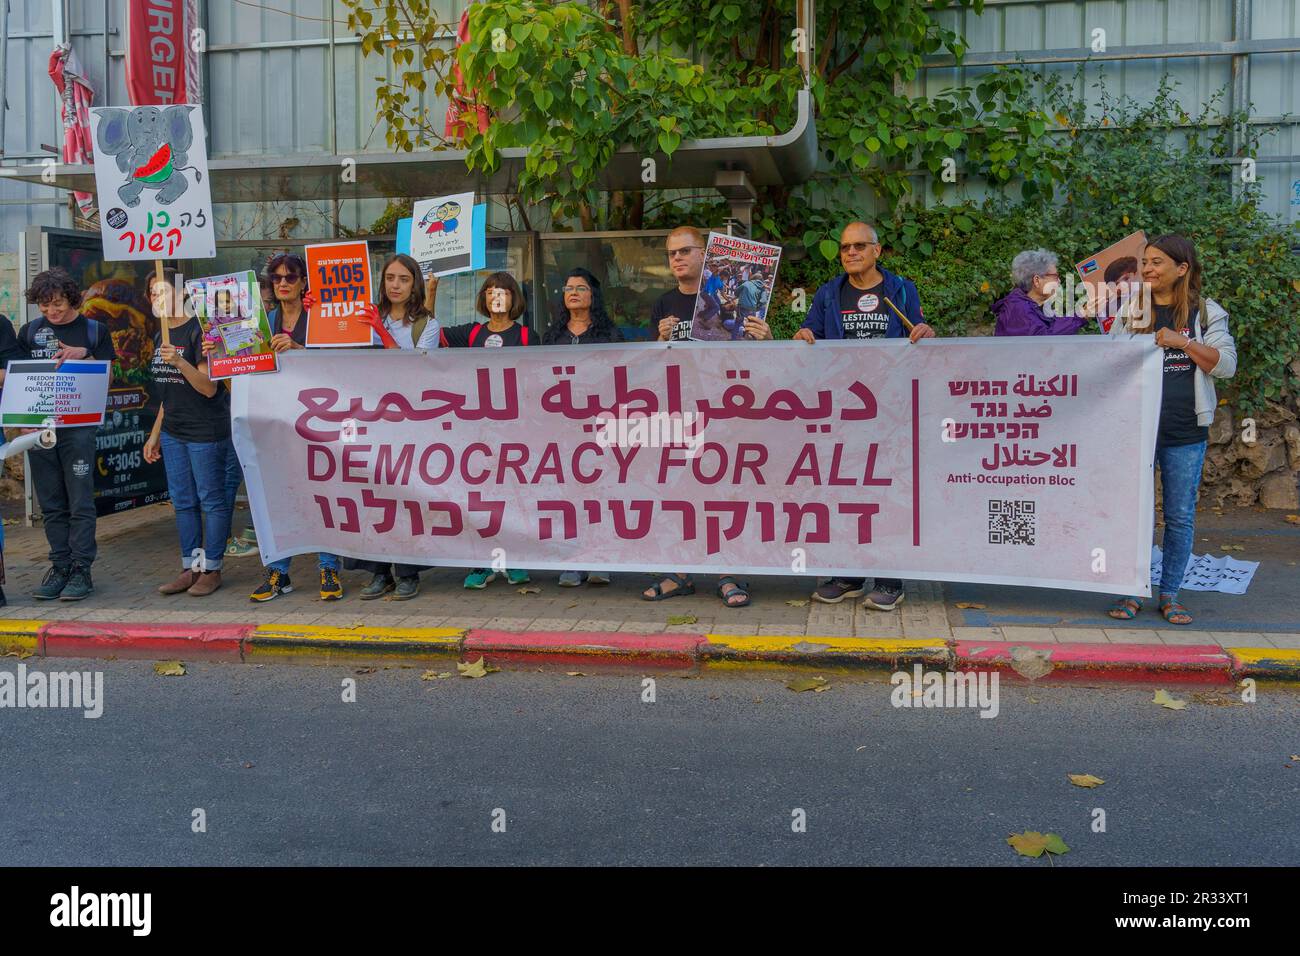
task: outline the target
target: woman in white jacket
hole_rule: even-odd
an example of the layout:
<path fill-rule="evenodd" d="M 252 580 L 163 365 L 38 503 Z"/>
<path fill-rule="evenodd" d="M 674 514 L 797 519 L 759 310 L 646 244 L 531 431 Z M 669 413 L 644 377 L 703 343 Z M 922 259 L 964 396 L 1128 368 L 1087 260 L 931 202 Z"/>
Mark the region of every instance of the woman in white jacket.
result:
<path fill-rule="evenodd" d="M 1167 234 L 1147 243 L 1141 262 L 1143 289 L 1127 303 L 1111 327 L 1110 335 L 1124 339 L 1153 334 L 1155 345 L 1164 349 L 1163 388 L 1155 457 L 1162 475 L 1165 530 L 1158 606 L 1162 616 L 1171 624 L 1188 625 L 1193 619 L 1177 598 L 1194 542 L 1195 509 L 1210 425 L 1217 406 L 1214 378 L 1230 378 L 1236 371 L 1236 352 L 1224 308 L 1201 296 L 1202 268 L 1192 243 L 1181 235 Z M 1133 619 L 1143 605 L 1137 598 L 1122 598 L 1107 611 L 1112 618 Z"/>

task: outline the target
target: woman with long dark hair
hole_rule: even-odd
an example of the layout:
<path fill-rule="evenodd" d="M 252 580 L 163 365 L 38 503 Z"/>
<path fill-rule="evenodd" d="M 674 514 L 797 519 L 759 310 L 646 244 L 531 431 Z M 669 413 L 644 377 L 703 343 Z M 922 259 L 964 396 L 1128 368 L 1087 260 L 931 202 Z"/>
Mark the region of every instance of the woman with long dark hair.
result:
<path fill-rule="evenodd" d="M 543 337 L 543 345 L 570 344 L 574 345 L 623 342 L 622 332 L 613 323 L 607 312 L 600 283 L 590 271 L 581 267 L 574 267 L 565 276 L 561 303 Z"/>
<path fill-rule="evenodd" d="M 1230 378 L 1236 371 L 1237 356 L 1225 309 L 1202 295 L 1202 268 L 1192 243 L 1181 235 L 1167 234 L 1148 242 L 1141 260 L 1143 287 L 1130 298 L 1110 328 L 1111 336 L 1128 339 L 1151 334 L 1155 345 L 1164 350 L 1163 387 L 1154 464 L 1161 469 L 1165 529 L 1158 608 L 1167 623 L 1189 625 L 1193 619 L 1177 598 L 1194 542 L 1196 504 L 1208 434 L 1217 406 L 1214 378 Z M 1143 605 L 1139 599 L 1131 597 L 1117 600 L 1107 613 L 1115 619 L 1133 619 Z"/>
<path fill-rule="evenodd" d="M 365 319 L 374 329 L 380 344 L 389 349 L 433 349 L 440 345 L 440 327 L 432 312 L 432 303 L 439 279 L 433 275 L 422 281 L 419 264 L 409 255 L 396 253 L 389 256 L 382 265 L 378 305 L 366 304 Z"/>

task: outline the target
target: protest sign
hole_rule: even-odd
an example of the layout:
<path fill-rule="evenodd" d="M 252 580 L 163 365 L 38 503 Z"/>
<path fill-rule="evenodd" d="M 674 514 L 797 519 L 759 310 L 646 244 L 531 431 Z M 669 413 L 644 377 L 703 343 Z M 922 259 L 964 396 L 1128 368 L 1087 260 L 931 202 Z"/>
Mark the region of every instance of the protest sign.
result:
<path fill-rule="evenodd" d="M 1085 286 L 1089 287 L 1095 297 L 1098 322 L 1104 331 L 1108 331 L 1112 320 L 1141 283 L 1141 262 L 1146 244 L 1145 232 L 1137 231 L 1088 258 L 1076 264 L 1076 270 Z"/>
<path fill-rule="evenodd" d="M 467 192 L 419 201 L 413 205 L 410 247 L 412 256 L 428 272 L 440 277 L 470 270 L 473 264 L 475 241 L 482 242 L 482 228 L 475 236 L 474 192 Z"/>
<path fill-rule="evenodd" d="M 1160 393 L 1160 351 L 1147 342 L 1087 338 L 1042 341 L 1000 339 L 795 343 L 606 346 L 558 353 L 548 348 L 483 350 L 471 358 L 439 352 L 288 353 L 277 376 L 248 376 L 234 383 L 232 421 L 264 560 L 320 551 L 371 560 L 484 568 L 501 552 L 514 568 L 565 569 L 579 564 L 619 571 L 660 571 L 668 554 L 676 570 L 704 573 L 862 575 L 1041 586 L 1123 594 L 1148 594 L 1152 523 L 1152 461 Z"/>
<path fill-rule="evenodd" d="M 51 360 L 16 360 L 9 362 L 0 399 L 0 425 L 22 427 L 61 427 L 98 425 L 103 422 L 111 369 L 111 362 L 96 360 L 64 361 L 61 365 Z"/>
<path fill-rule="evenodd" d="M 100 212 L 104 260 L 208 259 L 216 256 L 203 112 L 200 106 L 177 105 L 165 107 L 145 106 L 127 109 L 101 107 L 90 110 L 94 133 L 94 169 Z"/>
<path fill-rule="evenodd" d="M 364 305 L 372 303 L 372 286 L 368 244 L 363 241 L 310 245 L 305 248 L 309 284 L 316 301 L 309 311 L 305 345 L 309 347 L 356 347 L 371 345 L 373 328 L 362 320 Z"/>
<path fill-rule="evenodd" d="M 186 281 L 186 289 L 207 338 L 214 341 L 215 348 L 208 356 L 209 377 L 216 381 L 247 373 L 276 371 L 278 367 L 276 355 L 270 346 L 271 328 L 261 297 L 256 273 L 252 270 Z"/>
<path fill-rule="evenodd" d="M 486 266 L 486 224 L 487 204 L 481 203 L 473 206 L 472 215 L 472 235 L 470 272 L 483 270 Z M 395 251 L 407 255 L 412 255 L 411 240 L 413 228 L 413 219 L 409 217 L 398 220 L 396 228 Z M 422 275 L 426 278 L 432 274 L 432 263 L 420 262 Z"/>
<path fill-rule="evenodd" d="M 691 326 L 691 338 L 702 341 L 730 341 L 744 338 L 744 318 L 749 317 L 765 319 L 775 283 L 782 247 L 742 238 L 710 233 L 708 237 L 701 280 Z"/>

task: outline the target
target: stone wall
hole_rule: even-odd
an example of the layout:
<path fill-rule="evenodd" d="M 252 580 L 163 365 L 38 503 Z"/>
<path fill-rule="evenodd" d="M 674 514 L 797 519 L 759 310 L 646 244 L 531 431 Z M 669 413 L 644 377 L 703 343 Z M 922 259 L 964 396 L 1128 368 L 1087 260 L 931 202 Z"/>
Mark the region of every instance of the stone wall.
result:
<path fill-rule="evenodd" d="M 1204 473 L 1202 498 L 1222 507 L 1225 502 L 1242 506 L 1259 505 L 1266 508 L 1300 510 L 1300 425 L 1295 408 L 1271 402 L 1266 411 L 1255 415 L 1251 420 L 1225 404 L 1220 406 L 1210 430 Z"/>

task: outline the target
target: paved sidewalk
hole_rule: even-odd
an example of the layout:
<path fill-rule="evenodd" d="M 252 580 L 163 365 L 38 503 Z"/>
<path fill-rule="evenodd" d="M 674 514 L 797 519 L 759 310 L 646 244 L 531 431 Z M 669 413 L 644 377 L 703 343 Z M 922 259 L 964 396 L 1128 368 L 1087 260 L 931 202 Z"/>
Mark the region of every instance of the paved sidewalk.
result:
<path fill-rule="evenodd" d="M 1249 596 L 1189 594 L 1183 598 L 1200 618 L 1215 622 L 1215 631 L 1172 627 L 1147 610 L 1130 625 L 1109 621 L 1101 612 L 1108 602 L 1104 596 L 1037 589 L 908 582 L 906 603 L 889 614 L 862 608 L 861 600 L 826 606 L 809 600 L 813 579 L 763 576 L 752 579 L 754 602 L 744 609 L 726 609 L 714 593 L 715 578 L 697 577 L 698 594 L 655 603 L 639 600 L 639 592 L 655 579 L 646 574 L 619 574 L 610 587 L 559 588 L 556 572 L 538 572 L 530 586 L 541 590 L 527 595 L 500 580 L 481 592 L 462 588 L 463 569 L 425 572 L 420 595 L 412 601 L 360 601 L 357 596 L 369 574 L 344 571 L 345 599 L 327 604 L 318 600 L 316 569 L 311 555 L 295 559 L 292 575 L 296 592 L 265 605 L 252 605 L 247 597 L 263 576 L 258 556 L 227 560 L 224 589 L 206 599 L 156 594 L 157 585 L 174 577 L 180 566 L 171 506 L 163 504 L 100 519 L 100 556 L 94 570 L 96 594 L 86 602 L 37 602 L 29 595 L 46 571 L 46 544 L 40 527 L 6 526 L 7 608 L 0 609 L 0 618 L 174 624 L 265 624 L 482 629 L 502 631 L 663 633 L 1040 643 L 1200 645 L 1300 648 L 1300 570 L 1293 566 L 1300 551 L 1300 529 L 1292 529 L 1273 514 L 1244 512 L 1230 529 L 1215 528 L 1211 540 L 1250 540 L 1250 528 L 1282 528 Z M 693 615 L 690 624 L 669 625 L 669 617 Z M 234 525 L 245 527 L 247 514 L 240 509 Z M 981 608 L 957 608 L 955 603 L 987 603 Z M 1260 617 L 1259 600 L 1266 600 L 1267 615 Z M 1248 553 L 1235 555 L 1256 561 L 1264 557 Z"/>

